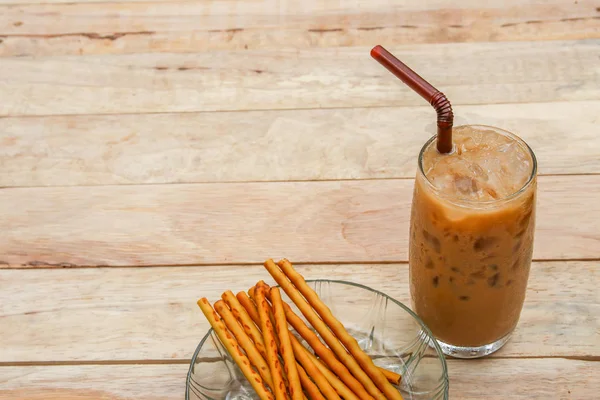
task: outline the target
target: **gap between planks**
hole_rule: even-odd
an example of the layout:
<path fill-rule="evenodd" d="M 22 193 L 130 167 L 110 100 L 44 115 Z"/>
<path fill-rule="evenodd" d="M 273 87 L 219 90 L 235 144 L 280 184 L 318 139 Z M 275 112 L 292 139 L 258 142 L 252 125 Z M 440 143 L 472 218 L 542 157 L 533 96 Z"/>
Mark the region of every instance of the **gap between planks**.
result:
<path fill-rule="evenodd" d="M 412 108 L 418 107 L 431 108 L 425 104 L 419 105 L 402 104 L 372 105 L 325 106 L 313 107 L 315 106 L 284 108 L 255 108 L 233 109 L 199 110 L 163 111 L 114 112 L 58 114 L 33 114 L 11 115 L 0 115 L 0 120 L 17 119 L 32 119 L 64 117 L 102 117 L 140 115 L 167 115 L 190 114 L 206 114 L 263 112 L 294 111 L 342 110 L 355 109 L 377 109 Z M 475 102 L 471 103 L 467 102 L 456 103 L 456 107 L 483 106 L 488 105 L 493 106 L 539 104 L 569 103 L 574 104 L 600 100 L 600 95 L 598 98 L 581 100 L 570 100 L 556 99 L 529 101 L 499 102 L 481 103 Z M 10 58 L 24 58 L 22 57 L 4 57 L 5 59 Z M 435 123 L 435 116 L 430 120 Z"/>
<path fill-rule="evenodd" d="M 132 186 L 149 186 L 172 185 L 209 184 L 242 184 L 246 183 L 250 184 L 265 183 L 281 183 L 334 182 L 372 181 L 403 180 L 414 180 L 414 177 L 401 176 L 397 177 L 367 178 L 349 178 L 331 179 L 327 178 L 321 179 L 297 179 L 265 180 L 248 180 L 202 181 L 162 182 L 134 183 L 98 184 L 53 185 L 49 186 L 40 185 L 24 186 L 0 186 L 0 190 L 21 189 L 38 189 L 61 188 L 86 187 L 109 187 Z M 598 172 L 590 172 L 588 173 L 557 173 L 537 174 L 538 177 L 554 177 L 577 176 L 596 176 L 600 175 Z"/>
<path fill-rule="evenodd" d="M 180 264 L 158 264 L 136 265 L 72 265 L 50 264 L 36 265 L 35 269 L 30 266 L 25 267 L 21 266 L 6 268 L 0 262 L 0 272 L 2 269 L 19 270 L 37 270 L 42 269 L 46 270 L 57 269 L 112 269 L 156 268 L 168 268 L 187 267 L 191 268 L 198 267 L 208 267 L 212 266 L 227 267 L 241 266 L 254 267 L 262 267 L 261 263 L 253 263 L 235 262 L 233 263 L 202 263 Z M 357 266 L 364 265 L 408 265 L 408 261 L 397 260 L 399 261 L 328 261 L 298 262 L 293 265 L 300 266 L 331 265 L 353 265 Z M 553 262 L 587 262 L 600 261 L 600 257 L 592 257 L 588 258 L 566 258 L 562 259 L 558 258 L 533 258 L 531 263 L 538 262 L 550 263 Z"/>
<path fill-rule="evenodd" d="M 0 362 L 0 368 L 5 367 L 25 367 L 29 366 L 33 367 L 46 366 L 62 366 L 95 365 L 189 365 L 192 359 L 141 359 L 139 360 L 92 360 L 88 361 L 84 360 L 78 361 L 51 361 L 17 362 Z M 561 359 L 579 361 L 600 362 L 600 356 L 496 356 L 492 360 L 539 359 Z M 447 360 L 459 360 L 449 357 L 447 357 Z"/>

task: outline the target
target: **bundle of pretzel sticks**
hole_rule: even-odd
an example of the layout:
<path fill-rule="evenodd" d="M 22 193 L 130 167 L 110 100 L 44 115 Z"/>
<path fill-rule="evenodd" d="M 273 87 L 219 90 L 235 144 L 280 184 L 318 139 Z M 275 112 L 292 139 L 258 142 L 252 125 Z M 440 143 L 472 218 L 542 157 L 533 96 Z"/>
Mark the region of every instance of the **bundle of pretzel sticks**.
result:
<path fill-rule="evenodd" d="M 288 260 L 284 259 L 275 264 L 273 260 L 267 260 L 263 265 L 312 326 L 313 330 L 283 301 L 279 287 L 270 287 L 262 280 L 247 292 L 242 291 L 236 295 L 227 290 L 214 305 L 214 309 L 206 298 L 199 299 L 198 304 L 222 343 L 258 395 L 261 400 L 372 400 L 402 400 L 402 396 L 394 386 L 400 383 L 401 375 L 376 366 L 370 358 L 305 281 Z M 290 325 L 308 344 L 314 352 L 309 351 L 289 330 Z M 316 331 L 325 343 L 318 337 Z"/>

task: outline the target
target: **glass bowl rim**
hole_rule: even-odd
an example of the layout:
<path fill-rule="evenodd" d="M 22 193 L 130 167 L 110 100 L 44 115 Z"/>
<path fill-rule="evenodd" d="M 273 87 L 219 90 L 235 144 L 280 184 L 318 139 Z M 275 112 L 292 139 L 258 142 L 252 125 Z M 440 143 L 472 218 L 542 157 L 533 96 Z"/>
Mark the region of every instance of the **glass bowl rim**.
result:
<path fill-rule="evenodd" d="M 412 310 L 402 303 L 390 296 L 380 291 L 359 283 L 341 280 L 329 279 L 306 279 L 306 283 L 333 283 L 352 286 L 370 291 L 371 292 L 384 297 L 399 306 L 410 315 L 419 324 L 421 329 L 425 332 L 429 340 L 429 344 L 433 344 L 433 346 L 438 358 L 441 362 L 442 368 L 442 378 L 448 382 L 448 372 L 446 360 L 440 346 L 428 327 L 424 323 Z M 191 377 L 195 359 L 205 343 L 208 339 L 213 331 L 212 326 L 199 343 L 192 357 L 186 378 L 185 400 L 189 400 L 189 384 Z M 280 287 L 278 285 L 272 287 Z"/>

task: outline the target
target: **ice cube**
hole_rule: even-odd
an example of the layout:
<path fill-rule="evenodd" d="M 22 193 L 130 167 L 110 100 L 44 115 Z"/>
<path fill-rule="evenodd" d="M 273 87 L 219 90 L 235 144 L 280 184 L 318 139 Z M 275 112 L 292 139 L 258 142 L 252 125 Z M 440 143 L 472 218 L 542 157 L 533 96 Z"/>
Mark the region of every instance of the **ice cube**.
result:
<path fill-rule="evenodd" d="M 479 190 L 478 184 L 477 184 L 476 180 L 471 177 L 462 175 L 454 175 L 454 186 L 457 191 L 465 195 L 471 195 L 475 193 Z"/>
<path fill-rule="evenodd" d="M 472 172 L 474 178 L 479 181 L 486 181 L 489 179 L 488 175 L 480 165 L 476 163 L 471 163 L 469 167 L 469 171 Z"/>
<path fill-rule="evenodd" d="M 514 143 L 504 143 L 506 144 L 502 144 L 496 147 L 496 150 L 499 152 L 505 153 L 509 152 L 513 150 Z"/>
<path fill-rule="evenodd" d="M 527 180 L 531 171 L 532 161 L 527 148 L 515 141 L 512 137 L 503 135 L 493 130 L 469 127 L 456 128 L 452 137 L 457 151 L 447 155 L 441 155 L 436 151 L 434 146 L 424 154 L 424 169 L 429 180 L 442 191 L 457 198 L 486 201 L 503 198 L 512 194 L 519 190 Z"/>

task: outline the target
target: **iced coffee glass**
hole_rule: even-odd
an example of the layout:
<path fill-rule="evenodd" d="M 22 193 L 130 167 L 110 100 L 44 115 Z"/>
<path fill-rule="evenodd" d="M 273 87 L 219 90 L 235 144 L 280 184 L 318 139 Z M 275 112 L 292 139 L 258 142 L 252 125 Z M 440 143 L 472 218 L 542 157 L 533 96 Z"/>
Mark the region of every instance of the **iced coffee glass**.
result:
<path fill-rule="evenodd" d="M 524 301 L 532 256 L 536 195 L 536 157 L 526 143 L 512 133 L 490 126 L 470 125 L 453 128 L 453 151 L 449 154 L 440 154 L 436 149 L 434 136 L 427 142 L 420 152 L 412 206 L 409 255 L 411 296 L 414 309 L 431 330 L 446 354 L 463 358 L 481 357 L 497 350 L 506 343 L 517 324 Z"/>

